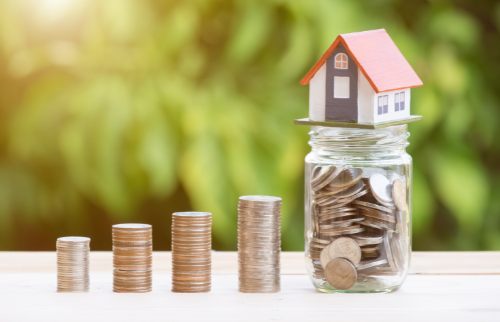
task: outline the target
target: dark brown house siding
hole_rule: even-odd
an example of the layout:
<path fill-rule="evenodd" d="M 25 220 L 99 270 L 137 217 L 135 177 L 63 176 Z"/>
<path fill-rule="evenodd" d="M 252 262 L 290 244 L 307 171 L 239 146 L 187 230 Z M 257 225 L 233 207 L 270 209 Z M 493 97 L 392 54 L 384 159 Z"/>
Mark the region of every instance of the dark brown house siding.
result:
<path fill-rule="evenodd" d="M 358 122 L 358 68 L 355 62 L 349 55 L 343 44 L 339 44 L 326 61 L 326 97 L 325 116 L 326 120 L 332 120 L 350 122 Z M 349 77 L 349 98 L 334 98 L 334 76 Z M 339 53 L 343 53 L 347 55 L 348 59 L 348 69 L 335 69 L 335 56 Z"/>

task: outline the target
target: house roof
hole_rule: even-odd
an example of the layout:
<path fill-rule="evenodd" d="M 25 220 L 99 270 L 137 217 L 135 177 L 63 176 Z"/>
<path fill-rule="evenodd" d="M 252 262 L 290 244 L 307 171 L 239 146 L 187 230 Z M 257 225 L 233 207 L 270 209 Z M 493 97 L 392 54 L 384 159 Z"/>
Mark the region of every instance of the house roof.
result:
<path fill-rule="evenodd" d="M 339 44 L 342 43 L 372 86 L 377 93 L 406 88 L 422 86 L 423 83 L 401 53 L 384 28 L 376 30 L 339 35 L 317 63 L 312 68 L 299 83 L 303 85 L 308 84 L 330 55 Z"/>

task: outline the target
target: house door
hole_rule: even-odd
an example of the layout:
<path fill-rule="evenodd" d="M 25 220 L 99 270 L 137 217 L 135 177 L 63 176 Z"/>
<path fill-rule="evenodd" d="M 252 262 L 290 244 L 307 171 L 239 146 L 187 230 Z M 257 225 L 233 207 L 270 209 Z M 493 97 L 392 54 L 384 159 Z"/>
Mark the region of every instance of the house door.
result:
<path fill-rule="evenodd" d="M 326 79 L 325 120 L 331 120 L 349 122 L 358 122 L 358 117 L 357 94 L 358 89 L 357 85 L 358 71 L 358 67 L 343 45 L 339 44 L 326 61 Z"/>

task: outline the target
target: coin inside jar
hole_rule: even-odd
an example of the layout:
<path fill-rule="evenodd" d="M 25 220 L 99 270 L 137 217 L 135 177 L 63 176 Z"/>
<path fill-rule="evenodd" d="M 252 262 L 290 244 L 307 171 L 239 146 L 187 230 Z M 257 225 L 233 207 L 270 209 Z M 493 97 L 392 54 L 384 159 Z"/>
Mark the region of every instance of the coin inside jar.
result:
<path fill-rule="evenodd" d="M 361 250 L 358 244 L 353 239 L 346 237 L 340 237 L 333 242 L 329 248 L 329 254 L 330 258 L 342 257 L 348 259 L 352 264 L 356 265 L 360 262 L 361 258 Z"/>
<path fill-rule="evenodd" d="M 394 201 L 395 204 L 398 209 L 403 212 L 406 211 L 406 188 L 404 182 L 398 179 L 396 179 L 393 184 L 392 187 L 392 194 Z"/>
<path fill-rule="evenodd" d="M 344 170 L 329 183 L 329 186 L 333 188 L 348 187 L 352 186 L 356 183 L 361 179 L 363 174 L 363 170 L 359 168 L 349 168 Z"/>
<path fill-rule="evenodd" d="M 405 252 L 400 251 L 407 244 L 399 239 L 408 239 L 407 229 L 404 225 L 407 221 L 407 214 L 401 211 L 398 199 L 398 194 L 404 194 L 395 191 L 401 183 L 406 194 L 405 177 L 393 171 L 366 167 L 360 168 L 342 164 L 341 165 L 325 166 L 320 175 L 320 168 L 316 169 L 316 175 L 311 176 L 318 181 L 309 187 L 309 208 L 310 219 L 308 223 L 306 256 L 311 260 L 312 277 L 322 281 L 314 281 L 317 287 L 327 281 L 326 267 L 334 258 L 342 258 L 347 260 L 356 267 L 356 271 L 363 270 L 363 276 L 387 276 L 403 267 Z M 342 254 L 342 247 L 334 247 L 346 241 L 357 250 L 348 254 Z"/>
<path fill-rule="evenodd" d="M 347 290 L 351 288 L 356 282 L 357 278 L 357 274 L 355 266 L 348 260 L 343 258 L 338 257 L 333 259 L 326 265 L 325 270 L 325 277 L 327 281 L 330 285 L 336 289 L 341 290 Z"/>
<path fill-rule="evenodd" d="M 393 201 L 391 194 L 390 188 L 391 186 L 390 181 L 384 176 L 380 174 L 374 174 L 369 178 L 370 188 L 373 194 L 383 202 L 385 202 L 389 203 Z"/>

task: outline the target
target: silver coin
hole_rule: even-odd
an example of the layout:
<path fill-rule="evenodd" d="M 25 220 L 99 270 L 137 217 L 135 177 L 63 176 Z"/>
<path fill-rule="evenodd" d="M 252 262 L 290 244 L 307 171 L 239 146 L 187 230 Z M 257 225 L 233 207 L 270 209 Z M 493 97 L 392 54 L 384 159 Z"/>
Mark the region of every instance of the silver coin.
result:
<path fill-rule="evenodd" d="M 383 202 L 390 203 L 393 201 L 390 190 L 391 186 L 390 181 L 384 176 L 380 174 L 373 174 L 370 178 L 369 180 L 370 188 L 374 196 L 383 201 Z"/>
<path fill-rule="evenodd" d="M 397 271 L 397 269 L 396 265 L 394 261 L 393 255 L 393 251 L 392 251 L 388 233 L 386 233 L 384 237 L 384 244 L 387 261 L 392 271 Z"/>
<path fill-rule="evenodd" d="M 406 210 L 406 187 L 404 182 L 398 179 L 396 179 L 393 184 L 392 187 L 392 193 L 393 199 L 395 204 L 399 210 L 405 212 Z"/>
<path fill-rule="evenodd" d="M 385 259 L 381 260 L 371 261 L 364 261 L 360 262 L 356 268 L 358 271 L 366 269 L 373 267 L 382 265 L 387 264 L 387 260 Z"/>
<path fill-rule="evenodd" d="M 211 218 L 212 216 L 212 214 L 208 212 L 176 212 L 172 214 L 172 218 L 182 217 L 185 218 Z"/>
<path fill-rule="evenodd" d="M 340 200 L 336 201 L 343 204 L 351 202 L 367 194 L 368 192 L 368 190 L 363 190 L 354 195 L 343 199 L 338 199 Z"/>
<path fill-rule="evenodd" d="M 321 189 L 329 184 L 344 170 L 350 166 L 339 165 L 339 166 L 334 167 L 334 170 L 329 172 L 328 176 L 323 180 L 317 184 L 313 186 L 312 185 L 312 190 L 317 191 Z"/>
<path fill-rule="evenodd" d="M 339 213 L 350 212 L 356 212 L 358 208 L 354 207 L 340 207 L 332 208 L 322 207 L 318 210 L 322 213 L 320 213 L 320 217 L 324 215 L 339 214 Z"/>
<path fill-rule="evenodd" d="M 392 202 L 389 203 L 385 202 L 381 199 L 376 196 L 373 196 L 377 201 L 379 204 L 385 207 L 389 208 L 393 210 L 397 208 L 396 207 L 394 203 Z"/>
<path fill-rule="evenodd" d="M 376 218 L 365 217 L 365 219 L 358 223 L 364 226 L 367 226 L 379 229 L 384 229 L 390 231 L 395 231 L 395 224 L 388 222 L 380 220 L 374 219 Z"/>
<path fill-rule="evenodd" d="M 319 198 L 315 199 L 315 203 L 319 206 L 327 206 L 333 204 L 339 200 L 334 197 L 330 196 L 326 196 Z"/>
<path fill-rule="evenodd" d="M 331 239 L 332 238 L 325 239 L 321 239 L 312 237 L 308 237 L 309 241 L 314 242 L 320 244 L 324 244 L 328 245 L 332 242 Z"/>
<path fill-rule="evenodd" d="M 340 217 L 357 216 L 358 214 L 358 212 L 340 212 L 342 213 L 337 213 L 323 216 L 318 219 L 318 222 L 322 222 L 333 219 L 342 218 Z"/>
<path fill-rule="evenodd" d="M 323 268 L 325 268 L 328 263 L 331 259 L 330 255 L 329 250 L 331 246 L 331 245 L 332 244 L 328 245 L 321 251 L 320 256 L 320 263 Z"/>
<path fill-rule="evenodd" d="M 112 226 L 113 229 L 117 229 L 118 230 L 122 229 L 131 230 L 129 229 L 136 230 L 148 230 L 152 229 L 152 226 L 148 224 L 131 223 L 127 223 L 125 224 L 117 224 Z"/>
<path fill-rule="evenodd" d="M 396 219 L 394 216 L 386 214 L 382 212 L 376 210 L 372 210 L 360 209 L 360 215 L 368 217 L 370 217 L 389 222 L 394 223 L 396 223 Z"/>
<path fill-rule="evenodd" d="M 370 208 L 375 209 L 389 213 L 393 213 L 393 209 L 387 207 L 381 206 L 376 204 L 358 200 L 353 201 L 353 203 L 359 207 L 360 206 L 366 208 Z"/>
<path fill-rule="evenodd" d="M 360 180 L 353 185 L 335 194 L 334 197 L 340 199 L 352 196 L 356 194 L 362 190 L 365 185 L 364 185 L 363 181 Z"/>
<path fill-rule="evenodd" d="M 362 178 L 363 170 L 360 168 L 347 168 L 340 172 L 339 175 L 334 178 L 329 184 L 330 187 L 335 188 L 345 187 L 349 187 L 355 184 Z"/>
<path fill-rule="evenodd" d="M 356 241 L 350 238 L 346 237 L 340 237 L 333 242 L 328 249 L 330 258 L 332 259 L 338 257 L 347 258 L 352 264 L 356 265 L 360 262 L 361 258 L 361 250 L 359 246 Z"/>
<path fill-rule="evenodd" d="M 342 290 L 347 290 L 351 288 L 355 283 L 357 279 L 357 274 L 355 266 L 348 260 L 343 258 L 338 257 L 331 260 L 326 266 L 325 271 L 325 275 L 326 279 L 331 286 L 337 289 Z"/>
<path fill-rule="evenodd" d="M 324 180 L 335 170 L 335 166 L 316 166 L 313 170 L 312 175 L 311 186 L 315 186 L 322 182 Z"/>
<path fill-rule="evenodd" d="M 358 227 L 360 228 L 352 228 L 351 230 L 347 230 L 338 232 L 331 232 L 325 233 L 322 235 L 329 236 L 336 236 L 354 234 L 359 233 L 364 231 L 364 228 L 362 227 Z"/>
<path fill-rule="evenodd" d="M 383 176 L 387 176 L 387 170 L 379 168 L 367 168 L 363 167 L 361 168 L 363 171 L 363 178 L 369 179 L 373 174 L 379 174 Z"/>

